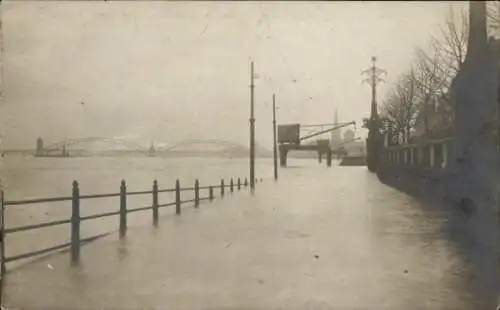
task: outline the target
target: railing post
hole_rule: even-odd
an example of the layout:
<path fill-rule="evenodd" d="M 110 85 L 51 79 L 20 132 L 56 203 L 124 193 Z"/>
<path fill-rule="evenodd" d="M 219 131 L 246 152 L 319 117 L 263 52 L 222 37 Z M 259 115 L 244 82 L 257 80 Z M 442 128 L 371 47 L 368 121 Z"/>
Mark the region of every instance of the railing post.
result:
<path fill-rule="evenodd" d="M 230 190 L 232 194 L 234 191 L 234 185 L 233 178 L 231 178 L 230 181 Z"/>
<path fill-rule="evenodd" d="M 199 206 L 199 182 L 197 178 L 195 181 L 195 187 L 194 185 L 195 193 L 195 208 L 198 208 Z"/>
<path fill-rule="evenodd" d="M 248 186 L 248 182 L 247 178 L 245 178 L 244 185 L 246 188 Z"/>
<path fill-rule="evenodd" d="M 79 264 L 80 258 L 80 198 L 78 182 L 73 180 L 72 189 L 72 205 L 71 228 L 71 243 L 70 247 L 71 253 L 71 261 L 72 265 Z"/>
<path fill-rule="evenodd" d="M 209 199 L 211 202 L 214 198 L 213 186 L 209 186 Z"/>
<path fill-rule="evenodd" d="M 157 180 L 154 180 L 153 184 L 152 195 L 153 202 L 152 206 L 153 214 L 153 223 L 156 227 L 158 224 L 158 200 L 158 184 Z"/>
<path fill-rule="evenodd" d="M 125 180 L 121 180 L 120 193 L 120 221 L 119 226 L 120 238 L 122 238 L 126 235 L 127 227 L 127 193 L 126 184 Z"/>
<path fill-rule="evenodd" d="M 237 188 L 239 192 L 241 188 L 241 183 L 240 178 L 238 178 L 237 183 Z"/>
<path fill-rule="evenodd" d="M 176 180 L 175 191 L 175 199 L 176 211 L 176 215 L 181 215 L 181 208 L 180 191 L 180 184 L 179 179 Z"/>
<path fill-rule="evenodd" d="M 224 197 L 224 187 L 225 189 L 224 183 L 224 179 L 221 179 L 221 197 Z"/>

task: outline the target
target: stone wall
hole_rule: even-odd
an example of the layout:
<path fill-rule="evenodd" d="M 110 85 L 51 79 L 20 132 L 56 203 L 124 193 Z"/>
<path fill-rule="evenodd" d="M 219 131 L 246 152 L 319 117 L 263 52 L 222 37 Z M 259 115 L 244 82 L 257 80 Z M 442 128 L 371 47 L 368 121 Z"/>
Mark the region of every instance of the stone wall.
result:
<path fill-rule="evenodd" d="M 500 226 L 500 209 L 497 201 L 480 200 L 475 196 L 471 197 L 469 191 L 455 192 L 455 184 L 460 181 L 461 175 L 455 170 L 455 166 L 451 164 L 454 152 L 455 142 L 452 138 L 436 140 L 418 144 L 384 147 L 380 153 L 377 168 L 377 175 L 381 182 L 408 194 L 417 199 L 442 209 L 445 209 L 472 219 L 479 225 L 483 225 L 485 229 L 499 230 Z M 497 183 L 490 186 L 497 188 Z"/>

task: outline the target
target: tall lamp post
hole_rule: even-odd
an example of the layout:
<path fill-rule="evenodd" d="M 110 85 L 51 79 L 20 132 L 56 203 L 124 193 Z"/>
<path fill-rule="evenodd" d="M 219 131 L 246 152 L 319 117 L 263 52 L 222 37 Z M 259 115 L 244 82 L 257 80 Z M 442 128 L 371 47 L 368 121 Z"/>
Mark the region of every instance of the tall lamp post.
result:
<path fill-rule="evenodd" d="M 254 63 L 252 60 L 251 65 L 250 94 L 250 186 L 252 190 L 255 188 L 255 128 L 254 107 L 254 87 L 255 89 L 254 80 Z"/>
<path fill-rule="evenodd" d="M 274 179 L 277 180 L 278 178 L 277 158 L 277 150 L 276 131 L 276 111 L 275 98 L 275 94 L 273 94 L 273 154 L 274 174 Z"/>
<path fill-rule="evenodd" d="M 374 172 L 378 161 L 378 157 L 379 135 L 379 125 L 380 120 L 378 115 L 376 99 L 376 87 L 378 83 L 383 81 L 380 76 L 386 73 L 386 71 L 382 69 L 376 67 L 376 57 L 371 57 L 372 65 L 369 69 L 363 71 L 363 74 L 369 75 L 364 81 L 369 83 L 372 89 L 371 104 L 371 113 L 368 125 L 369 125 L 369 130 L 367 142 L 367 165 L 370 172 Z"/>

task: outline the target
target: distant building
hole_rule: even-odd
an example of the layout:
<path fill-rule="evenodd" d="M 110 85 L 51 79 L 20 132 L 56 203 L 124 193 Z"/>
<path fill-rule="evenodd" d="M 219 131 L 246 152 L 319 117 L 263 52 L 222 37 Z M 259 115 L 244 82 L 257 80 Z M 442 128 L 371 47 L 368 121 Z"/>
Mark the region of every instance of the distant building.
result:
<path fill-rule="evenodd" d="M 343 136 L 344 138 L 343 137 L 343 142 L 353 141 L 355 138 L 355 132 L 351 129 L 347 129 L 349 130 L 346 130 Z"/>
<path fill-rule="evenodd" d="M 341 142 L 342 144 L 342 131 L 339 127 L 339 129 L 333 130 L 331 133 L 331 145 L 334 147 L 338 146 Z M 339 124 L 338 119 L 338 112 L 336 108 L 335 110 L 334 123 L 336 127 Z"/>
<path fill-rule="evenodd" d="M 36 154 L 38 155 L 42 155 L 43 153 L 43 148 L 44 148 L 43 144 L 43 140 L 39 137 L 37 140 L 36 147 Z"/>
<path fill-rule="evenodd" d="M 152 141 L 149 149 L 148 156 L 155 156 L 156 152 L 154 145 L 154 144 Z"/>
<path fill-rule="evenodd" d="M 356 138 L 355 132 L 351 129 L 347 129 L 344 133 L 343 138 L 340 149 L 341 148 L 346 151 L 348 155 L 366 155 L 366 144 L 365 140 L 355 140 Z"/>
<path fill-rule="evenodd" d="M 346 143 L 342 146 L 346 151 L 348 155 L 366 155 L 366 144 L 364 140 L 356 140 L 358 141 L 353 141 Z"/>

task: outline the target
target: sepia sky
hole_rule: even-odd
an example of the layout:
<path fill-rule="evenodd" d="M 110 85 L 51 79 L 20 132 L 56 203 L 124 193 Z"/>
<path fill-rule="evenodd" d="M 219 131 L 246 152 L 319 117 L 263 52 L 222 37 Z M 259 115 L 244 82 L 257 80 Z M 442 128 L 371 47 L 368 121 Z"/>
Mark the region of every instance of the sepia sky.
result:
<path fill-rule="evenodd" d="M 255 92 L 257 142 L 272 148 L 271 104 L 272 92 L 277 93 L 278 123 L 300 123 L 304 124 L 332 122 L 336 108 L 341 122 L 358 121 L 369 115 L 370 87 L 362 82 L 361 71 L 370 66 L 370 56 L 377 55 L 379 66 L 387 71 L 386 83 L 380 86 L 379 102 L 393 80 L 410 65 L 416 46 L 424 46 L 450 8 L 450 2 L 166 2 L 127 1 L 121 2 L 4 1 L 2 5 L 4 98 L 0 108 L 1 128 L 6 148 L 34 148 L 36 138 L 40 136 L 48 143 L 70 138 L 91 136 L 125 138 L 148 145 L 151 140 L 168 143 L 191 138 L 217 138 L 248 145 L 250 59 L 254 59 L 257 76 Z M 363 137 L 367 134 L 358 128 L 358 135 Z"/>

